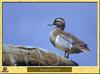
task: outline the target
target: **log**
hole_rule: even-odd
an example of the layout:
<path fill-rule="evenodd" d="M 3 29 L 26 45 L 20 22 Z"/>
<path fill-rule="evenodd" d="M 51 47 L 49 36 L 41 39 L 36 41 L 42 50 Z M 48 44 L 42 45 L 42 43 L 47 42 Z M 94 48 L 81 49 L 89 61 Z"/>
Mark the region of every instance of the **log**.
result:
<path fill-rule="evenodd" d="M 2 56 L 3 55 L 2 59 L 3 63 L 3 66 L 78 66 L 78 65 L 77 63 L 73 61 L 57 55 L 55 53 L 49 52 L 45 49 L 37 47 L 28 46 L 20 45 L 13 45 L 9 44 L 7 45 L 3 45 L 3 52 Z"/>

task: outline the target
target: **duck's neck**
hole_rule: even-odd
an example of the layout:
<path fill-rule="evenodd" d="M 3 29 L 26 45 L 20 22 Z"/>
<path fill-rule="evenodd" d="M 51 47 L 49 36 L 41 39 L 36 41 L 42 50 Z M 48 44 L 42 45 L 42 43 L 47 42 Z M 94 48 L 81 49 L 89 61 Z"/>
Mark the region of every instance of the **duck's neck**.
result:
<path fill-rule="evenodd" d="M 55 27 L 61 29 L 63 31 L 65 27 L 66 26 L 58 26 L 60 27 Z"/>

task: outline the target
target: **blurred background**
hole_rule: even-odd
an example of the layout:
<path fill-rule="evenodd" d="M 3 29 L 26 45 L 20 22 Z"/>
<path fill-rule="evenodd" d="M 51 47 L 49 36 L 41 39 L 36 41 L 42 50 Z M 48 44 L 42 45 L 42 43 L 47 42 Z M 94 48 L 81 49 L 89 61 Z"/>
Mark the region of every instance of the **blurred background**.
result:
<path fill-rule="evenodd" d="M 58 55 L 63 56 L 64 56 L 64 52 L 63 52 L 56 48 L 52 45 L 49 39 L 49 34 L 52 29 L 54 29 L 54 26 L 49 26 L 46 24 L 52 24 L 53 20 L 58 17 L 63 17 L 66 22 L 66 26 L 65 31 L 68 32 L 66 31 L 70 32 L 83 41 L 88 44 L 88 48 L 89 47 L 91 51 L 88 53 L 83 53 L 70 55 L 69 59 L 70 59 L 76 62 L 81 66 L 96 66 L 97 64 L 97 3 L 3 3 L 3 44 L 7 44 L 24 45 L 36 47 L 40 47 L 45 49 L 50 52 L 52 52 Z"/>

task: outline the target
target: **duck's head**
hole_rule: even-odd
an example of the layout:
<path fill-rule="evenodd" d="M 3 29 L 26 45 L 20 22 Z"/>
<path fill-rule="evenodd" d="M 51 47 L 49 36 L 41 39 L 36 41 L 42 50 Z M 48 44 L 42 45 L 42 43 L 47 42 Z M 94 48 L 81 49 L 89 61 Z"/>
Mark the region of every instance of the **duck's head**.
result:
<path fill-rule="evenodd" d="M 60 28 L 60 29 L 64 30 L 65 26 L 65 22 L 63 18 L 56 18 L 55 20 L 54 18 L 53 24 L 51 24 L 56 26 L 56 28 Z M 50 26 L 51 26 L 51 25 L 50 24 Z"/>

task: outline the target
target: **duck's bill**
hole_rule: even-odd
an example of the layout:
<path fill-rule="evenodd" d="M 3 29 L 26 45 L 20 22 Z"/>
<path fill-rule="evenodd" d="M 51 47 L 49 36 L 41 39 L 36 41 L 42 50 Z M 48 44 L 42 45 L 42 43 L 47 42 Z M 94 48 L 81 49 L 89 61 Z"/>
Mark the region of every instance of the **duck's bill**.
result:
<path fill-rule="evenodd" d="M 48 26 L 53 26 L 55 24 L 48 24 Z"/>

